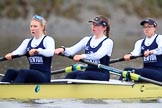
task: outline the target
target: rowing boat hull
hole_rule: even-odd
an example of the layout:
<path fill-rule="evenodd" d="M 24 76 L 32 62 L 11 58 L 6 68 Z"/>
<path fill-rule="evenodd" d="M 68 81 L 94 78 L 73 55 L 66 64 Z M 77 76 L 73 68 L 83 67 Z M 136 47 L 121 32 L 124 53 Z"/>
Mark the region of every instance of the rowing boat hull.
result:
<path fill-rule="evenodd" d="M 69 98 L 84 99 L 88 98 L 103 99 L 151 99 L 162 98 L 162 87 L 151 84 L 145 84 L 147 83 L 131 85 L 111 84 L 100 84 L 96 83 L 92 84 L 80 83 L 71 84 L 57 83 L 51 83 L 49 84 L 42 84 L 38 85 L 34 84 L 0 84 L 0 98 L 3 99 L 12 99 L 10 98 L 17 99 L 30 99 L 55 98 Z"/>

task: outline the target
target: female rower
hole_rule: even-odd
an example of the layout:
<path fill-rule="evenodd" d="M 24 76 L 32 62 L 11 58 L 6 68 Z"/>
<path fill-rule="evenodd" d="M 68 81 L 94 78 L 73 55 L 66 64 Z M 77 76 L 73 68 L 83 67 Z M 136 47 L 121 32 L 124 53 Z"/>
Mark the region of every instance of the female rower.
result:
<path fill-rule="evenodd" d="M 10 59 L 12 59 L 12 56 L 15 55 L 23 55 L 27 54 L 28 62 L 29 60 L 30 68 L 28 69 L 22 69 L 18 70 L 12 69 L 8 69 L 5 75 L 2 79 L 1 81 L 4 82 L 23 83 L 45 83 L 50 82 L 51 76 L 50 71 L 51 73 L 51 63 L 54 52 L 55 47 L 55 43 L 53 38 L 49 36 L 46 35 L 46 21 L 42 16 L 34 15 L 30 23 L 30 29 L 31 35 L 34 37 L 27 39 L 25 39 L 18 48 L 14 51 L 5 55 L 5 58 Z"/>
<path fill-rule="evenodd" d="M 145 38 L 139 40 L 135 43 L 135 47 L 133 51 L 129 54 L 127 54 L 124 56 L 125 60 L 130 60 L 130 57 L 133 56 L 144 55 L 143 62 L 143 68 L 139 69 L 133 68 L 127 68 L 124 70 L 131 71 L 133 70 L 136 73 L 144 77 L 159 81 L 162 81 L 162 35 L 157 34 L 155 33 L 157 28 L 157 22 L 152 19 L 147 19 L 142 21 L 141 21 L 140 25 L 143 27 L 143 31 L 145 35 Z"/>
<path fill-rule="evenodd" d="M 63 53 L 66 55 L 74 55 L 74 58 L 72 58 L 76 61 L 78 61 L 81 59 L 85 59 L 95 63 L 100 63 L 105 65 L 109 65 L 109 62 L 113 47 L 113 41 L 109 38 L 110 26 L 108 19 L 104 16 L 98 16 L 93 19 L 94 20 L 89 21 L 91 24 L 91 28 L 93 35 L 94 36 L 89 36 L 85 37 L 76 44 L 71 47 L 67 48 L 58 48 L 55 50 L 55 54 Z M 66 79 L 77 79 L 94 80 L 105 80 L 105 81 L 109 80 L 110 74 L 109 76 L 109 71 L 103 70 L 93 66 L 89 65 L 88 64 L 88 68 L 84 71 L 86 72 L 79 71 L 75 71 L 71 73 L 67 74 Z M 82 50 L 85 50 L 85 54 L 75 54 Z M 106 35 L 104 34 L 106 31 Z"/>

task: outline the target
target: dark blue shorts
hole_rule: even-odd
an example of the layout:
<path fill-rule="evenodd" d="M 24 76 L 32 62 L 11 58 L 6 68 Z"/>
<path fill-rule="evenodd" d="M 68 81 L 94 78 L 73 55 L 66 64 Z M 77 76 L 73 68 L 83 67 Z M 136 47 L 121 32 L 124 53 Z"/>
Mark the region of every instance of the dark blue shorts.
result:
<path fill-rule="evenodd" d="M 87 70 L 89 71 L 74 71 L 70 73 L 69 72 L 65 78 L 68 79 L 76 79 L 91 80 L 97 80 L 104 81 L 108 81 L 110 76 L 109 77 L 109 72 L 103 72 L 93 71 Z"/>
<path fill-rule="evenodd" d="M 49 75 L 47 75 L 42 72 L 36 70 L 28 69 L 15 70 L 13 69 L 8 69 L 4 77 L 3 77 L 1 81 L 3 82 L 7 82 L 20 83 L 45 83 L 50 82 L 50 72 Z"/>

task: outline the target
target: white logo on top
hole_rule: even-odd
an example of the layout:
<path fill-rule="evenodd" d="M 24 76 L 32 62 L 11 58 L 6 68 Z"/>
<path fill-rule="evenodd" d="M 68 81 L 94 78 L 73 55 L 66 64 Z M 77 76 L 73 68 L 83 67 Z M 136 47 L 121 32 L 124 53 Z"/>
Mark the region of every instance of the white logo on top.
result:
<path fill-rule="evenodd" d="M 38 56 L 33 56 L 35 57 L 28 57 L 28 59 L 31 65 L 32 64 L 43 64 L 43 58 Z"/>
<path fill-rule="evenodd" d="M 157 62 L 157 58 L 156 55 L 152 54 L 153 55 L 150 55 L 146 57 L 144 57 L 144 63 L 155 62 Z"/>

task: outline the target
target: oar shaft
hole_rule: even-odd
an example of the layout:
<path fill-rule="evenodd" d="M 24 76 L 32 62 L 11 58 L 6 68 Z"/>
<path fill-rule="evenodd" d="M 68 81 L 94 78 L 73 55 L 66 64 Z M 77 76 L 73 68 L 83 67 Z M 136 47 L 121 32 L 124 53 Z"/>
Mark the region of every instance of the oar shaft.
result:
<path fill-rule="evenodd" d="M 125 59 L 123 58 L 117 58 L 119 59 L 114 59 L 109 62 L 110 64 L 118 62 L 125 61 Z"/>
<path fill-rule="evenodd" d="M 87 66 L 86 65 L 78 64 L 74 64 L 74 65 L 66 67 L 66 68 L 53 71 L 51 71 L 51 75 L 53 75 L 63 73 L 69 73 L 76 70 L 83 70 L 87 68 Z"/>
<path fill-rule="evenodd" d="M 157 85 L 162 86 L 162 82 L 160 82 L 150 79 L 140 76 L 139 78 L 140 80 L 150 82 Z"/>
<path fill-rule="evenodd" d="M 62 73 L 66 73 L 64 72 L 68 73 L 73 71 L 73 69 L 74 71 L 73 66 L 68 66 L 70 67 L 67 67 L 63 69 L 56 70 L 51 72 L 51 75 L 59 74 Z"/>
<path fill-rule="evenodd" d="M 65 73 L 65 69 L 58 69 L 60 70 L 51 71 L 51 75 L 60 74 L 61 73 Z"/>
<path fill-rule="evenodd" d="M 122 70 L 121 70 L 107 66 L 106 65 L 98 64 L 88 61 L 80 59 L 82 60 L 79 61 L 90 65 L 91 65 L 95 66 L 101 69 L 104 69 L 110 71 L 110 73 L 117 75 L 121 75 Z M 70 58 L 72 58 L 71 56 Z"/>
<path fill-rule="evenodd" d="M 109 63 L 112 64 L 113 63 L 125 61 L 124 57 L 116 59 L 110 61 Z M 130 58 L 131 60 L 134 59 L 141 57 L 143 57 L 143 55 L 138 55 L 140 56 L 131 56 Z"/>

